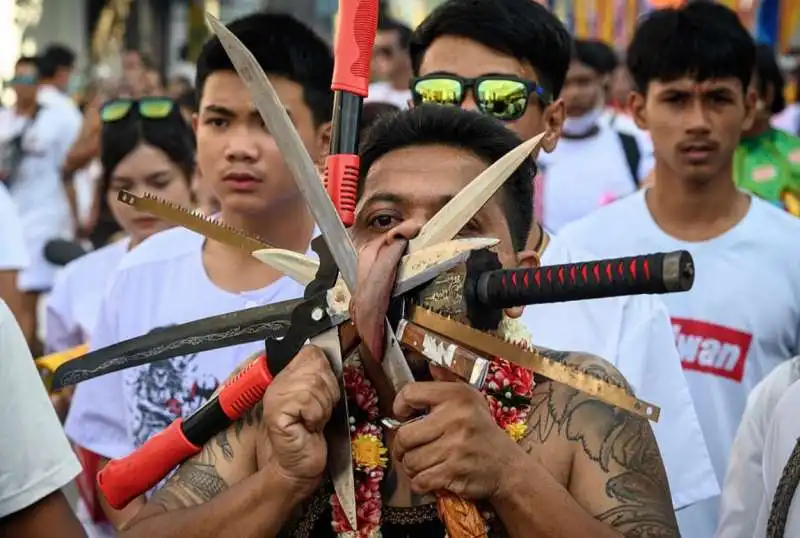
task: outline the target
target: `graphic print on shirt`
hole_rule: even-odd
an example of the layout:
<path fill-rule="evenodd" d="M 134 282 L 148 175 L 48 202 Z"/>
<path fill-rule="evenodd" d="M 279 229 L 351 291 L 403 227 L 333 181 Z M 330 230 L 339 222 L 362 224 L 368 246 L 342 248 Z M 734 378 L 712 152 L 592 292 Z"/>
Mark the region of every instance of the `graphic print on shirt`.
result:
<path fill-rule="evenodd" d="M 149 439 L 169 426 L 176 418 L 188 416 L 202 406 L 213 394 L 220 384 L 219 380 L 212 376 L 203 372 L 195 360 L 198 354 L 192 354 L 153 363 L 136 369 L 132 374 L 133 402 L 134 400 L 132 430 L 136 447 L 140 446 Z"/>
<path fill-rule="evenodd" d="M 672 324 L 677 346 L 683 369 L 726 378 L 740 383 L 743 378 L 746 358 L 752 341 L 752 335 L 732 328 L 701 321 L 681 318 L 672 318 Z"/>

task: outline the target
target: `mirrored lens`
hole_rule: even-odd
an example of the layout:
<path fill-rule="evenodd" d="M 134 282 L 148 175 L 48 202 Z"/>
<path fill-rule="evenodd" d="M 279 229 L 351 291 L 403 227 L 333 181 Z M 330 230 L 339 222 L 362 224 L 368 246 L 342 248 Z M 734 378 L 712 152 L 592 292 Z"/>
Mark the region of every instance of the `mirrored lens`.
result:
<path fill-rule="evenodd" d="M 481 81 L 477 89 L 477 96 L 480 108 L 483 112 L 501 120 L 511 120 L 518 119 L 524 115 L 527 103 L 528 91 L 524 83 L 512 80 L 491 79 Z"/>
<path fill-rule="evenodd" d="M 449 105 L 460 105 L 463 93 L 463 89 L 459 81 L 450 79 L 425 79 L 416 82 L 413 89 L 415 104 L 430 103 Z"/>
<path fill-rule="evenodd" d="M 132 101 L 126 100 L 120 100 L 107 103 L 101 108 L 101 118 L 103 122 L 110 122 L 117 121 L 125 117 L 129 112 L 133 104 Z"/>
<path fill-rule="evenodd" d="M 166 99 L 148 99 L 140 101 L 139 111 L 142 116 L 151 119 L 163 119 L 169 115 L 174 105 L 173 101 Z"/>

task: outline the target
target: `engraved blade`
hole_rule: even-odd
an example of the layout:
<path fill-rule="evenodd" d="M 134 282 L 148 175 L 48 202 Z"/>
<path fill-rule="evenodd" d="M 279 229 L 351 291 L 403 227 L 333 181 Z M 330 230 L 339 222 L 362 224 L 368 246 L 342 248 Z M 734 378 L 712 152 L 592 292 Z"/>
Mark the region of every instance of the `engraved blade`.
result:
<path fill-rule="evenodd" d="M 262 249 L 252 252 L 252 256 L 266 264 L 280 271 L 284 274 L 290 277 L 300 284 L 306 285 L 313 281 L 319 266 L 319 262 L 296 252 L 278 248 L 274 249 Z"/>
<path fill-rule="evenodd" d="M 344 226 L 326 190 L 315 166 L 266 74 L 250 52 L 233 33 L 228 30 L 220 21 L 208 13 L 207 20 L 229 57 L 235 69 L 250 91 L 255 105 L 263 120 L 269 128 L 286 163 L 313 216 L 348 287 L 352 292 L 356 283 L 356 269 L 357 255 Z"/>
<path fill-rule="evenodd" d="M 291 312 L 304 300 L 296 299 L 210 317 L 162 329 L 97 350 L 60 365 L 53 374 L 52 387 L 57 389 L 121 370 L 173 357 L 247 343 L 282 336 L 289 329 Z"/>
<path fill-rule="evenodd" d="M 330 330 L 311 339 L 312 343 L 321 348 L 328 358 L 339 385 L 341 397 L 334 408 L 333 412 L 326 426 L 325 433 L 328 448 L 328 464 L 337 497 L 352 529 L 357 529 L 355 490 L 355 483 L 352 462 L 352 449 L 350 431 L 349 414 L 343 376 L 343 364 L 342 353 L 338 330 Z"/>
<path fill-rule="evenodd" d="M 272 248 L 269 244 L 258 238 L 252 237 L 240 231 L 230 227 L 198 212 L 187 209 L 163 200 L 148 193 L 141 197 L 124 190 L 118 194 L 118 201 L 177 225 L 184 227 L 199 234 L 229 246 L 250 252 Z"/>
<path fill-rule="evenodd" d="M 524 142 L 510 151 L 490 166 L 458 193 L 425 224 L 418 235 L 410 243 L 408 251 L 412 252 L 440 242 L 449 240 L 456 236 L 459 232 L 487 202 L 529 155 L 536 150 L 544 136 L 543 133 Z"/>
<path fill-rule="evenodd" d="M 654 405 L 631 396 L 621 387 L 610 384 L 594 376 L 548 358 L 534 350 L 527 349 L 487 333 L 482 332 L 423 308 L 414 306 L 408 320 L 424 328 L 453 340 L 484 354 L 501 357 L 521 367 L 599 399 L 611 405 L 619 407 L 644 418 L 657 422 L 660 414 L 660 408 Z"/>

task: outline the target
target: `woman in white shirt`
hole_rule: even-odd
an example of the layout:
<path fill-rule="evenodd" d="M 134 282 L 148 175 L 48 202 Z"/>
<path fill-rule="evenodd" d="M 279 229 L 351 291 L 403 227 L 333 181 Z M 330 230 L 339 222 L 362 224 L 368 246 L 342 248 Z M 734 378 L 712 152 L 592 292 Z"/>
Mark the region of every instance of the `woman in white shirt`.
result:
<path fill-rule="evenodd" d="M 46 305 L 47 318 L 45 348 L 48 353 L 61 352 L 87 343 L 106 287 L 122 257 L 130 250 L 153 234 L 172 226 L 168 223 L 117 201 L 118 194 L 124 190 L 139 196 L 148 193 L 182 207 L 190 207 L 192 202 L 190 183 L 195 167 L 195 147 L 193 133 L 182 117 L 177 103 L 165 98 L 148 98 L 140 100 L 117 100 L 106 103 L 101 110 L 103 122 L 101 153 L 102 172 L 101 181 L 102 199 L 125 234 L 123 238 L 69 263 L 59 275 Z M 81 491 L 85 501 L 80 513 L 88 532 L 94 536 L 114 536 L 110 525 L 92 525 L 93 516 L 103 512 L 95 507 L 87 507 L 95 496 L 85 486 Z M 61 417 L 66 415 L 70 393 L 62 393 L 53 399 Z M 94 476 L 92 469 L 93 454 L 81 453 L 86 476 Z"/>

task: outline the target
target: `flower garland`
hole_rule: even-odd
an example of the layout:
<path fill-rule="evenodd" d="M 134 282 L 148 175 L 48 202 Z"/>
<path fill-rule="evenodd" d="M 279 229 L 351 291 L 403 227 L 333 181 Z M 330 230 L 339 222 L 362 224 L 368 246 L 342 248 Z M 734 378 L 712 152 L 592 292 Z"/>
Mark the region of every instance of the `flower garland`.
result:
<path fill-rule="evenodd" d="M 337 496 L 332 494 L 330 500 L 332 508 L 332 528 L 342 538 L 381 538 L 380 526 L 382 510 L 382 501 L 380 487 L 388 461 L 386 448 L 383 442 L 383 432 L 377 423 L 379 416 L 377 392 L 365 375 L 361 363 L 357 360 L 347 360 L 344 366 L 343 376 L 351 417 L 351 434 L 358 532 L 351 528 Z M 533 373 L 498 357 L 491 362 L 484 387 L 482 391 L 486 399 L 495 422 L 517 442 L 525 436 L 533 386 Z M 506 339 L 527 347 L 531 341 L 526 329 L 519 321 L 504 318 L 497 332 Z"/>

